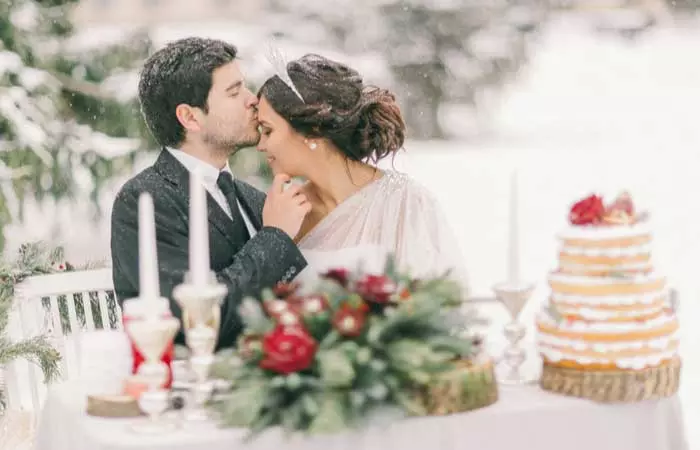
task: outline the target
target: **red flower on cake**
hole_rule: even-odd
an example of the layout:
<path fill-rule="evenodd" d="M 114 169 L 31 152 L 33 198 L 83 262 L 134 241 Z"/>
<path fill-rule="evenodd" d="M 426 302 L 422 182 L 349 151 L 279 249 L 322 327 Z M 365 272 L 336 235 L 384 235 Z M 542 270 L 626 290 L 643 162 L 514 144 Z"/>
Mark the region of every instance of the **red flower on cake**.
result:
<path fill-rule="evenodd" d="M 569 221 L 575 225 L 581 225 L 598 224 L 602 221 L 605 211 L 605 207 L 603 203 L 602 198 L 596 195 L 592 195 L 574 204 L 569 215 Z"/>
<path fill-rule="evenodd" d="M 628 192 L 624 192 L 620 194 L 608 208 L 608 210 L 615 210 L 622 211 L 626 213 L 632 217 L 635 213 L 635 209 L 633 201 L 629 193 Z"/>
<path fill-rule="evenodd" d="M 615 224 L 630 224 L 635 222 L 635 207 L 630 195 L 626 192 L 622 192 L 606 209 L 604 219 L 605 222 Z"/>
<path fill-rule="evenodd" d="M 309 368 L 314 360 L 317 344 L 304 328 L 300 326 L 289 326 L 279 325 L 264 336 L 262 345 L 264 357 L 259 364 L 261 368 L 282 374 L 287 374 L 300 371 Z"/>
<path fill-rule="evenodd" d="M 372 303 L 383 304 L 388 303 L 394 293 L 396 293 L 397 287 L 396 283 L 391 279 L 382 275 L 366 275 L 358 281 L 355 287 L 357 293 L 367 301 Z"/>

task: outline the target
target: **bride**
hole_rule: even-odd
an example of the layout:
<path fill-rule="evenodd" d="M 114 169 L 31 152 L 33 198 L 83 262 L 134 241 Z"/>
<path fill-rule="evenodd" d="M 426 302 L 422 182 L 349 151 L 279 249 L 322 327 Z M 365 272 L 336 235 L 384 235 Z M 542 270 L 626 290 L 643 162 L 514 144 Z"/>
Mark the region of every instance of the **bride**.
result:
<path fill-rule="evenodd" d="M 375 165 L 384 158 L 392 157 L 404 146 L 405 125 L 394 95 L 386 90 L 366 85 L 357 71 L 345 65 L 314 54 L 310 54 L 286 64 L 286 72 L 269 78 L 259 90 L 258 117 L 261 135 L 257 149 L 265 154 L 273 173 L 306 179 L 302 191 L 312 206 L 295 240 L 315 272 L 337 265 L 346 265 L 361 260 L 373 270 L 381 269 L 387 253 L 394 254 L 398 267 L 417 277 L 443 275 L 448 269 L 466 292 L 466 277 L 457 244 L 437 202 L 428 190 L 404 174 L 379 168 Z"/>

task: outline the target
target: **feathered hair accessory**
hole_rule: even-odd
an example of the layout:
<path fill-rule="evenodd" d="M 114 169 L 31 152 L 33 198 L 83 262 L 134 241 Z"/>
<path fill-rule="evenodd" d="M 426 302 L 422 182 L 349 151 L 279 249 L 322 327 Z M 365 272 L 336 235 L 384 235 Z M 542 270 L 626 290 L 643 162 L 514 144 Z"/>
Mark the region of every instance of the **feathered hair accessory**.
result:
<path fill-rule="evenodd" d="M 305 103 L 304 99 L 294 84 L 287 70 L 287 60 L 280 49 L 279 46 L 275 45 L 274 41 L 269 41 L 267 45 L 266 59 L 272 66 L 275 73 L 296 95 L 301 101 Z"/>

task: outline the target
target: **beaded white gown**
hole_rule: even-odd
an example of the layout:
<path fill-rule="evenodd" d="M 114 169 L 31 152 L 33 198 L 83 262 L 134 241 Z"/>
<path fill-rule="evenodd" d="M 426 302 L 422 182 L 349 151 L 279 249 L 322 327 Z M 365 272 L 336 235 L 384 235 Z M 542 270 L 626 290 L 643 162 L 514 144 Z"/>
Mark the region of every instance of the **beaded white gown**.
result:
<path fill-rule="evenodd" d="M 321 272 L 333 267 L 346 267 L 352 270 L 361 264 L 366 272 L 377 272 L 383 269 L 387 254 L 393 253 L 399 269 L 408 272 L 414 277 L 425 277 L 442 275 L 450 269 L 451 275 L 461 286 L 466 297 L 468 285 L 461 252 L 451 229 L 437 201 L 427 189 L 404 174 L 387 170 L 382 177 L 365 186 L 334 209 L 298 243 L 310 266 L 298 278 L 303 282 L 312 280 Z"/>

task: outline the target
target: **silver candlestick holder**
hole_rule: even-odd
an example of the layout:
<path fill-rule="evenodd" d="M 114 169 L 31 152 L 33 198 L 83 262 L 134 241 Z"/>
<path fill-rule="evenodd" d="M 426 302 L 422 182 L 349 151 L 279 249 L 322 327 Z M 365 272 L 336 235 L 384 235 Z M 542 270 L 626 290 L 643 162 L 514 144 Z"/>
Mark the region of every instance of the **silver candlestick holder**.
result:
<path fill-rule="evenodd" d="M 150 418 L 146 423 L 138 422 L 132 425 L 132 431 L 139 433 L 161 433 L 169 431 L 176 427 L 173 423 L 160 420 L 163 413 L 169 408 L 169 391 L 162 388 L 167 379 L 168 367 L 161 361 L 161 357 L 179 329 L 180 323 L 177 318 L 152 316 L 141 320 L 128 321 L 125 326 L 127 332 L 140 352 L 144 355 L 145 361 L 139 367 L 137 375 L 147 385 L 147 390 L 141 393 L 138 400 L 139 408 Z"/>
<path fill-rule="evenodd" d="M 182 311 L 182 324 L 187 346 L 190 350 L 189 361 L 190 369 L 194 375 L 195 380 L 190 389 L 190 399 L 193 405 L 188 405 L 184 413 L 184 420 L 192 422 L 200 422 L 209 418 L 209 414 L 205 406 L 211 395 L 213 386 L 209 379 L 210 369 L 214 359 L 214 354 L 220 326 L 220 307 L 223 299 L 227 293 L 226 285 L 217 282 L 212 273 L 211 282 L 205 285 L 197 285 L 190 283 L 189 277 L 185 277 L 185 282 L 175 287 L 173 296 L 180 306 Z"/>
<path fill-rule="evenodd" d="M 529 384 L 535 380 L 524 376 L 521 371 L 521 367 L 526 359 L 526 351 L 522 348 L 521 343 L 526 334 L 526 328 L 518 319 L 520 313 L 530 298 L 534 288 L 534 284 L 524 283 L 511 283 L 507 282 L 498 284 L 493 289 L 498 299 L 506 308 L 510 316 L 510 322 L 504 326 L 504 335 L 508 341 L 508 345 L 503 355 L 502 362 L 505 366 L 505 373 L 499 377 L 499 382 L 508 385 L 518 385 Z"/>

